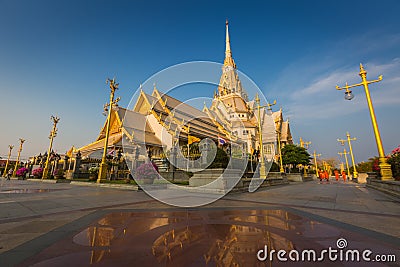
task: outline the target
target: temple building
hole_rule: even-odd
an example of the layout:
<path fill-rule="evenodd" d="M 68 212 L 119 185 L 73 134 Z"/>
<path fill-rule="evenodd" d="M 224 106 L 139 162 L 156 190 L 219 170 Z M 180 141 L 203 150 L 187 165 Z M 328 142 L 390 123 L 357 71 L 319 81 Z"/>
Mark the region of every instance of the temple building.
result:
<path fill-rule="evenodd" d="M 199 140 L 206 138 L 210 138 L 217 144 L 224 140 L 224 147 L 233 149 L 230 145 L 234 143 L 243 155 L 252 155 L 260 149 L 259 121 L 262 129 L 262 139 L 265 158 L 269 160 L 275 160 L 278 153 L 276 144 L 279 132 L 282 146 L 293 143 L 288 119 L 284 121 L 282 109 L 273 112 L 269 106 L 260 108 L 260 118 L 258 118 L 257 105 L 255 99 L 249 100 L 248 94 L 240 81 L 235 62 L 232 56 L 228 24 L 226 22 L 226 40 L 225 57 L 219 84 L 212 101 L 211 105 L 200 110 L 162 92 L 154 85 L 151 95 L 141 90 L 134 106 L 131 110 L 120 107 L 112 107 L 110 122 L 110 134 L 108 144 L 109 151 L 121 150 L 127 144 L 137 144 L 147 151 L 147 155 L 156 160 L 160 160 L 166 157 L 165 153 L 171 150 L 173 146 L 179 145 L 184 155 L 188 148 L 188 144 L 193 142 L 192 138 Z M 94 143 L 79 148 L 83 158 L 101 158 L 106 134 L 107 120 Z"/>

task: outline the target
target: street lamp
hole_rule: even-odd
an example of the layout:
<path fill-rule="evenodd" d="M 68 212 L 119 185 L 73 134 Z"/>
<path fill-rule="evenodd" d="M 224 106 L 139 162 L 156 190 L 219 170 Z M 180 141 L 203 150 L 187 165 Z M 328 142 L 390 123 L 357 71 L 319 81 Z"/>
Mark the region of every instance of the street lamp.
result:
<path fill-rule="evenodd" d="M 347 153 L 348 154 L 350 153 L 345 150 L 347 149 L 344 149 L 343 152 L 338 152 L 338 154 L 342 156 L 344 155 L 346 164 L 347 172 L 348 177 L 350 175 L 350 171 L 347 157 Z"/>
<path fill-rule="evenodd" d="M 277 130 L 276 129 L 277 134 L 278 148 L 279 155 L 280 165 L 280 173 L 284 173 L 283 162 L 282 158 L 281 143 L 281 139 L 280 141 L 281 135 L 281 131 Z"/>
<path fill-rule="evenodd" d="M 104 180 L 106 180 L 107 174 L 107 166 L 106 159 L 108 143 L 109 134 L 110 130 L 111 112 L 112 108 L 117 105 L 117 102 L 121 99 L 119 98 L 118 98 L 114 100 L 115 91 L 118 89 L 119 83 L 115 83 L 115 78 L 112 79 L 112 80 L 108 78 L 105 84 L 109 84 L 110 90 L 110 99 L 109 103 L 104 106 L 105 113 L 106 112 L 108 112 L 107 119 L 106 133 L 103 152 L 102 161 L 100 165 L 97 183 L 101 183 Z"/>
<path fill-rule="evenodd" d="M 56 128 L 58 121 L 59 123 L 60 118 L 56 117 L 55 118 L 52 114 L 51 119 L 53 122 L 53 127 L 51 131 L 49 136 L 50 142 L 47 154 L 46 162 L 45 163 L 45 167 L 43 171 L 42 179 L 48 179 L 49 177 L 49 170 L 50 166 L 49 165 L 51 152 L 52 150 L 52 146 L 54 138 L 55 137 L 57 136 L 57 131 L 58 129 Z"/>
<path fill-rule="evenodd" d="M 20 156 L 20 152 L 21 154 L 23 143 L 27 140 L 25 140 L 21 138 L 19 138 L 20 144 L 18 152 L 17 160 L 14 168 L 13 174 L 14 178 L 16 176 L 16 172 L 19 164 Z"/>
<path fill-rule="evenodd" d="M 344 170 L 344 165 L 342 161 L 340 164 L 341 174 Z"/>
<path fill-rule="evenodd" d="M 358 173 L 356 169 L 356 165 L 355 162 L 352 148 L 351 141 L 354 141 L 358 139 L 354 138 L 350 138 L 350 135 L 348 131 L 346 135 L 347 136 L 347 140 L 350 151 L 351 159 L 352 159 L 353 169 L 353 178 L 354 180 L 358 178 Z M 337 139 L 337 141 L 341 143 L 341 144 L 343 147 L 346 140 L 342 139 Z"/>
<path fill-rule="evenodd" d="M 310 144 L 311 144 L 310 140 L 309 142 L 304 142 L 301 136 L 300 138 L 300 147 L 302 147 L 308 149 Z"/>
<path fill-rule="evenodd" d="M 363 67 L 363 66 L 360 62 L 360 71 L 359 75 L 362 77 L 362 82 L 357 84 L 349 85 L 347 84 L 343 87 L 336 86 L 336 90 L 341 90 L 346 89 L 345 95 L 345 99 L 350 100 L 354 97 L 352 93 L 353 92 L 348 89 L 353 87 L 364 86 L 366 96 L 370 114 L 371 119 L 378 151 L 379 155 L 379 164 L 381 176 L 381 180 L 393 180 L 391 168 L 390 164 L 388 164 L 385 155 L 383 147 L 376 118 L 368 86 L 369 84 L 379 82 L 382 80 L 382 75 L 379 76 L 377 80 L 368 81 L 366 75 L 367 73 Z"/>
<path fill-rule="evenodd" d="M 7 170 L 9 163 L 10 158 L 12 150 L 14 146 L 13 145 L 9 145 L 9 151 L 7 160 L 3 175 L 5 177 L 7 174 Z"/>
<path fill-rule="evenodd" d="M 301 136 L 300 138 L 300 146 L 306 149 L 308 149 L 310 144 L 311 144 L 311 141 L 305 142 L 303 140 Z M 304 177 L 308 176 L 307 175 L 307 165 L 305 165 L 304 168 Z"/>
<path fill-rule="evenodd" d="M 322 155 L 320 154 L 316 154 L 316 153 L 315 149 L 313 155 L 314 156 L 314 160 L 316 175 L 318 178 L 318 170 L 317 157 L 319 157 Z"/>
<path fill-rule="evenodd" d="M 265 163 L 264 155 L 264 151 L 262 139 L 262 135 L 261 116 L 260 109 L 266 107 L 267 107 L 267 110 L 271 112 L 272 111 L 271 106 L 275 105 L 276 104 L 276 100 L 271 104 L 267 103 L 269 104 L 262 106 L 260 106 L 260 99 L 257 92 L 255 99 L 256 105 L 257 103 L 258 117 L 258 130 L 259 134 L 260 152 L 260 158 L 261 156 L 260 163 L 260 169 L 259 167 L 260 174 L 260 178 L 264 179 L 267 177 Z"/>

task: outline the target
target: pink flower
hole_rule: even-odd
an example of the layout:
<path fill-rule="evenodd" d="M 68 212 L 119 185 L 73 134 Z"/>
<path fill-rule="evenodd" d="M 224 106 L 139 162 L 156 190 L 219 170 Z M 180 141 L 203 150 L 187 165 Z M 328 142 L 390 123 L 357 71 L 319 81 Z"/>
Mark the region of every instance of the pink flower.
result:
<path fill-rule="evenodd" d="M 154 166 L 155 164 L 151 162 L 152 163 L 145 163 L 139 166 L 136 170 L 136 178 L 140 180 L 145 179 L 154 179 L 158 178 L 158 173 L 157 166 Z"/>
<path fill-rule="evenodd" d="M 32 175 L 36 177 L 42 177 L 43 172 L 43 168 L 39 167 L 40 168 L 35 169 L 32 171 Z"/>
<path fill-rule="evenodd" d="M 16 172 L 16 176 L 21 177 L 27 175 L 25 174 L 29 172 L 29 169 L 23 167 L 23 168 L 18 169 Z"/>
<path fill-rule="evenodd" d="M 391 154 L 395 154 L 400 153 L 400 144 L 398 147 L 392 150 Z"/>

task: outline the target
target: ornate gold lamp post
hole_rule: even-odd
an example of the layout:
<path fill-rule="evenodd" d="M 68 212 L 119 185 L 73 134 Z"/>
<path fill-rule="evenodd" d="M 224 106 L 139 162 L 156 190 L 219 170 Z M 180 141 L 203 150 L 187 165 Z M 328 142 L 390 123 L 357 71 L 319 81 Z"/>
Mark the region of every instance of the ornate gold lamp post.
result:
<path fill-rule="evenodd" d="M 311 144 L 310 140 L 309 142 L 304 142 L 301 136 L 300 138 L 300 147 L 302 147 L 308 149 L 310 144 Z"/>
<path fill-rule="evenodd" d="M 282 158 L 281 145 L 281 132 L 280 130 L 276 130 L 277 134 L 278 148 L 279 157 L 280 163 L 280 173 L 284 173 L 283 162 Z"/>
<path fill-rule="evenodd" d="M 342 161 L 340 164 L 341 174 L 344 170 L 344 165 Z"/>
<path fill-rule="evenodd" d="M 258 115 L 258 127 L 259 137 L 260 155 L 261 159 L 260 160 L 260 169 L 259 167 L 260 174 L 260 178 L 265 179 L 266 177 L 266 171 L 264 157 L 264 152 L 262 138 L 262 128 L 261 124 L 260 101 L 258 94 L 256 94 L 256 96 L 255 100 L 257 105 Z"/>
<path fill-rule="evenodd" d="M 9 145 L 9 151 L 7 160 L 3 175 L 5 177 L 7 175 L 7 171 L 8 167 L 11 154 L 12 150 L 14 146 L 13 145 Z"/>
<path fill-rule="evenodd" d="M 346 164 L 347 172 L 348 177 L 350 175 L 350 171 L 347 157 L 347 153 L 348 154 L 350 153 L 345 150 L 347 149 L 344 149 L 343 152 L 338 152 L 338 154 L 342 156 L 344 155 Z"/>
<path fill-rule="evenodd" d="M 366 75 L 367 73 L 364 68 L 362 64 L 360 64 L 360 71 L 359 75 L 362 77 L 362 82 L 357 84 L 349 85 L 347 84 L 343 87 L 336 86 L 336 90 L 341 90 L 345 89 L 345 100 L 351 100 L 354 96 L 349 88 L 360 86 L 364 87 L 368 105 L 376 142 L 379 155 L 379 164 L 381 176 L 381 180 L 393 180 L 391 168 L 390 164 L 388 164 L 385 155 L 376 118 L 368 86 L 369 84 L 379 82 L 382 80 L 382 75 L 379 76 L 377 80 L 368 81 Z"/>
<path fill-rule="evenodd" d="M 264 179 L 267 177 L 265 163 L 264 155 L 264 151 L 262 137 L 262 131 L 261 118 L 261 114 L 260 109 L 266 107 L 268 107 L 268 110 L 271 110 L 271 106 L 276 104 L 276 102 L 275 100 L 273 104 L 268 104 L 264 106 L 260 106 L 260 99 L 257 92 L 255 99 L 257 105 L 258 117 L 258 125 L 260 153 L 260 158 L 261 156 L 260 163 L 260 169 L 259 167 L 260 173 L 260 178 Z M 278 141 L 278 145 L 280 148 L 280 141 Z"/>
<path fill-rule="evenodd" d="M 358 177 L 358 173 L 356 169 L 354 157 L 352 148 L 351 141 L 354 141 L 358 139 L 354 138 L 350 138 L 350 135 L 348 131 L 346 135 L 347 136 L 347 140 L 350 151 L 350 155 L 352 160 L 353 168 L 353 179 L 357 179 Z M 342 146 L 344 146 L 344 143 L 347 141 L 343 139 L 337 139 L 337 141 L 341 143 Z"/>
<path fill-rule="evenodd" d="M 19 138 L 20 144 L 18 152 L 17 160 L 14 168 L 13 174 L 14 178 L 16 176 L 16 172 L 19 164 L 20 156 L 20 152 L 21 154 L 23 143 L 27 140 L 25 140 L 21 138 Z"/>
<path fill-rule="evenodd" d="M 115 83 L 115 78 L 111 79 L 107 79 L 106 83 L 109 84 L 110 92 L 110 98 L 109 103 L 105 105 L 105 111 L 108 111 L 107 120 L 106 132 L 103 152 L 102 161 L 100 165 L 98 176 L 97 183 L 100 183 L 107 178 L 107 164 L 106 159 L 108 143 L 109 133 L 110 129 L 111 113 L 113 106 L 117 105 L 117 102 L 121 99 L 119 98 L 118 98 L 114 100 L 115 91 L 118 89 L 119 83 Z"/>
<path fill-rule="evenodd" d="M 300 138 L 300 146 L 306 149 L 308 149 L 310 144 L 311 144 L 311 141 L 306 142 L 305 143 L 301 137 Z M 304 168 L 304 176 L 305 178 L 308 174 L 307 173 L 307 167 L 309 166 L 305 165 Z"/>
<path fill-rule="evenodd" d="M 51 119 L 53 122 L 53 127 L 51 131 L 49 136 L 50 142 L 47 154 L 46 162 L 45 163 L 45 167 L 43 171 L 42 179 L 48 179 L 50 175 L 49 176 L 50 163 L 49 165 L 50 159 L 50 153 L 51 155 L 53 141 L 57 134 L 57 123 L 59 122 L 60 118 L 52 116 L 51 115 Z"/>
<path fill-rule="evenodd" d="M 314 160 L 316 175 L 318 178 L 318 170 L 317 157 L 319 157 L 322 155 L 320 154 L 316 154 L 316 153 L 315 149 L 313 155 L 314 156 Z"/>

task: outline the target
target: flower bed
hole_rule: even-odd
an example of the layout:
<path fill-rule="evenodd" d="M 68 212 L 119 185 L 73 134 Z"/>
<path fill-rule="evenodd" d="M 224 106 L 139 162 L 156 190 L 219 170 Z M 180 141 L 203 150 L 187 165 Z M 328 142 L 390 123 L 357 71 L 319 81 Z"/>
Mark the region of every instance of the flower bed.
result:
<path fill-rule="evenodd" d="M 26 175 L 29 171 L 30 170 L 24 167 L 21 168 L 16 171 L 16 176 L 19 177 L 25 177 Z"/>
<path fill-rule="evenodd" d="M 141 182 L 145 184 L 151 184 L 155 181 L 154 180 L 158 178 L 158 170 L 157 166 L 153 163 L 152 162 L 150 163 L 145 163 L 139 166 L 136 170 L 135 177 L 136 175 L 136 180 Z"/>
<path fill-rule="evenodd" d="M 32 171 L 32 175 L 36 178 L 41 178 L 43 174 L 43 168 L 39 167 L 40 168 L 37 168 Z"/>

